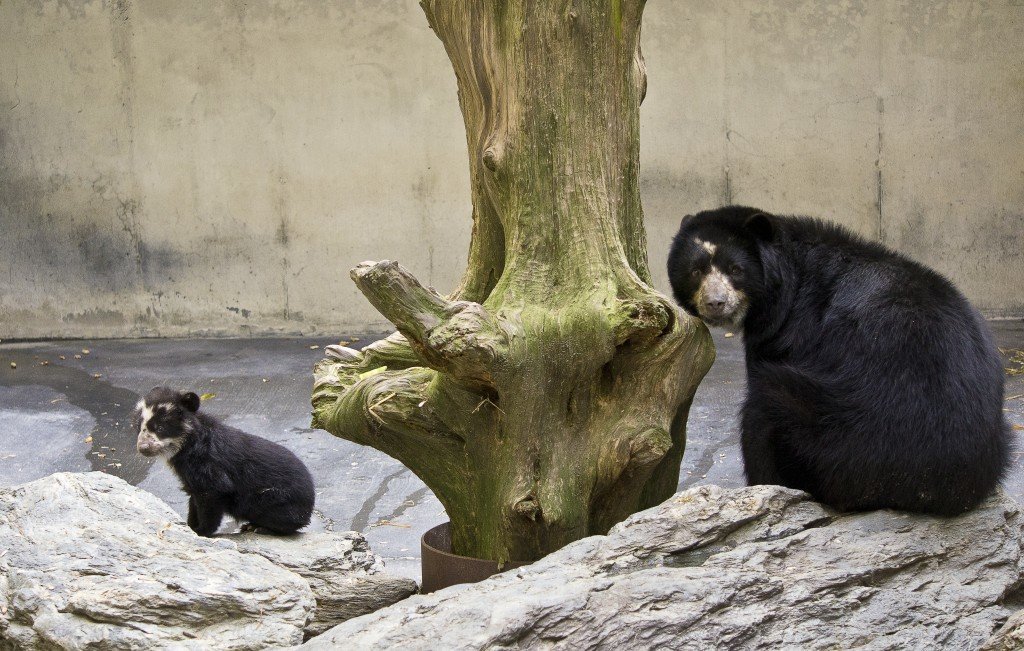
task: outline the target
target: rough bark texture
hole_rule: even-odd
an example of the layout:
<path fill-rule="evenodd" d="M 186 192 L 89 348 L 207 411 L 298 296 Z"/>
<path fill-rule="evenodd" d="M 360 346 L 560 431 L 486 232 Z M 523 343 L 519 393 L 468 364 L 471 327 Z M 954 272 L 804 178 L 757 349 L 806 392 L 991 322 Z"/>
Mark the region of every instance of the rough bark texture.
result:
<path fill-rule="evenodd" d="M 415 597 L 332 629 L 302 648 L 417 649 L 682 649 L 863 649 L 900 651 L 910 649 L 1018 649 L 1023 638 L 1021 615 L 1014 616 L 995 637 L 989 638 L 1022 605 L 1024 524 L 1018 504 L 1004 495 L 993 496 L 978 509 L 956 518 L 938 518 L 886 511 L 841 515 L 810 501 L 806 494 L 772 485 L 730 490 L 704 485 L 615 526 L 609 534 L 581 540 L 529 566 L 501 574 L 479 583 Z"/>
<path fill-rule="evenodd" d="M 604 532 L 630 514 L 668 498 L 675 491 L 685 440 L 685 419 L 694 390 L 713 360 L 712 341 L 703 325 L 681 313 L 651 288 L 639 191 L 639 109 L 646 83 L 639 43 L 642 1 L 423 0 L 422 6 L 454 65 L 467 133 L 473 200 L 473 232 L 466 275 L 452 297 L 441 297 L 394 262 L 362 263 L 351 276 L 373 305 L 396 326 L 399 333 L 360 352 L 335 347 L 317 367 L 313 400 L 315 425 L 347 439 L 380 449 L 412 468 L 437 495 L 451 519 L 455 552 L 495 560 L 532 560 L 584 536 Z"/>

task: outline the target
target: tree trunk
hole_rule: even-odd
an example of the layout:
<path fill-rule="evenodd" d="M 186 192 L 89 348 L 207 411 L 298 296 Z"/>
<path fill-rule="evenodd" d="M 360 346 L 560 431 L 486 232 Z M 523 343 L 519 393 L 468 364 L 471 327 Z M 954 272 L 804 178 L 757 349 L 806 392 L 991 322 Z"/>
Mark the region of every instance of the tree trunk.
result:
<path fill-rule="evenodd" d="M 316 366 L 314 426 L 387 453 L 411 468 L 437 495 L 451 519 L 454 552 L 494 560 L 532 560 L 584 536 L 603 533 L 630 514 L 666 499 L 676 488 L 685 441 L 685 423 L 692 395 L 715 356 L 710 336 L 703 324 L 681 313 L 651 287 L 639 191 L 639 107 L 647 85 L 639 44 L 642 0 L 423 0 L 421 4 L 454 65 L 469 148 L 474 224 L 467 271 L 458 289 L 448 299 L 425 287 L 396 262 L 362 263 L 351 276 L 373 305 L 398 328 L 398 333 L 359 352 L 342 348 Z"/>

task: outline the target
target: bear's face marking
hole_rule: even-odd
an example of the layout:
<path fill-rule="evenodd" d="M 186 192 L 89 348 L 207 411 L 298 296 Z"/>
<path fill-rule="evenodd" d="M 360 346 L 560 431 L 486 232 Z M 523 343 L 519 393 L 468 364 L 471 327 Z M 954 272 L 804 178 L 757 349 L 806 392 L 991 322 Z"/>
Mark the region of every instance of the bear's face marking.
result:
<path fill-rule="evenodd" d="M 147 457 L 163 456 L 169 458 L 175 455 L 183 447 L 186 437 L 192 430 L 192 425 L 187 417 L 190 410 L 184 403 L 189 401 L 190 394 L 167 395 L 171 392 L 154 390 L 136 405 L 136 423 L 138 430 L 137 451 Z"/>
<path fill-rule="evenodd" d="M 735 227 L 729 224 L 713 223 L 690 218 L 684 221 L 671 249 L 668 267 L 670 280 L 675 298 L 688 312 L 714 327 L 741 327 L 750 309 L 752 295 L 757 295 L 762 281 L 762 270 L 755 237 L 740 224 Z"/>
<path fill-rule="evenodd" d="M 693 241 L 696 244 L 713 256 L 717 250 L 717 245 L 707 241 L 702 240 L 699 238 L 695 237 Z"/>
<path fill-rule="evenodd" d="M 698 287 L 691 300 L 700 318 L 710 325 L 717 327 L 737 327 L 741 325 L 749 306 L 749 301 L 745 293 L 735 287 L 731 278 L 720 270 L 716 265 L 712 264 L 708 272 L 704 274 Z"/>

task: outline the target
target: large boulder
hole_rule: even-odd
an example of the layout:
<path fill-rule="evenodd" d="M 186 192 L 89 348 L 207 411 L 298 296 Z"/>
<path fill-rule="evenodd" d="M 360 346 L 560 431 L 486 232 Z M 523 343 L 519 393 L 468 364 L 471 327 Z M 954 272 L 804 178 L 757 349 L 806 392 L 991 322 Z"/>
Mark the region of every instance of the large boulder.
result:
<path fill-rule="evenodd" d="M 306 644 L 309 648 L 432 649 L 530 648 L 833 649 L 979 648 L 1019 606 L 1022 594 L 1022 517 L 1017 503 L 1000 494 L 972 512 L 952 520 L 885 511 L 840 515 L 813 502 L 803 493 L 769 485 L 730 490 L 707 486 L 683 492 L 659 507 L 635 515 L 605 535 L 581 540 L 526 568 L 511 571 L 482 582 L 420 596 L 338 626 Z"/>
<path fill-rule="evenodd" d="M 21 486 L 0 489 L 0 648 L 144 649 L 166 647 L 193 649 L 259 649 L 296 644 L 351 612 L 358 615 L 370 608 L 363 583 L 387 583 L 378 561 L 358 534 L 308 534 L 285 538 L 262 536 L 203 538 L 196 536 L 170 507 L 152 495 L 104 473 L 60 473 Z M 410 591 L 407 580 L 391 579 L 389 595 L 398 599 Z M 322 609 L 315 600 L 325 584 L 337 589 Z M 350 600 L 360 606 L 341 614 L 333 602 Z"/>
<path fill-rule="evenodd" d="M 383 561 L 371 551 L 365 538 L 357 532 L 330 533 L 306 533 L 296 537 L 272 537 L 251 533 L 230 535 L 240 552 L 257 554 L 304 577 L 312 589 L 316 599 L 315 613 L 305 630 L 307 637 L 317 635 L 338 624 L 354 617 L 370 613 L 406 598 L 418 591 L 418 585 L 411 579 L 389 575 L 383 572 Z"/>

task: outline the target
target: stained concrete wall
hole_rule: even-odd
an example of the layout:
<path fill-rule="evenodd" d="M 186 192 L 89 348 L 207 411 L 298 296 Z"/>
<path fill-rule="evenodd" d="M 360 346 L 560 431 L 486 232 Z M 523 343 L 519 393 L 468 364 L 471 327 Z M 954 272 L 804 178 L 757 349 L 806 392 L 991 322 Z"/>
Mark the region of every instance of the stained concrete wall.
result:
<path fill-rule="evenodd" d="M 213 2 L 162 0 L 0 0 L 0 337 L 319 333 L 382 328 L 385 324 L 347 279 L 347 268 L 364 259 L 396 258 L 441 291 L 452 288 L 463 268 L 471 225 L 465 143 L 451 66 L 414 0 L 256 0 Z M 952 277 L 976 304 L 994 316 L 1024 314 L 1024 0 L 949 1 L 660 0 L 647 6 L 643 42 L 650 87 L 642 112 L 642 183 L 653 267 L 662 290 L 668 239 L 684 213 L 732 201 L 830 217 L 908 253 Z"/>

